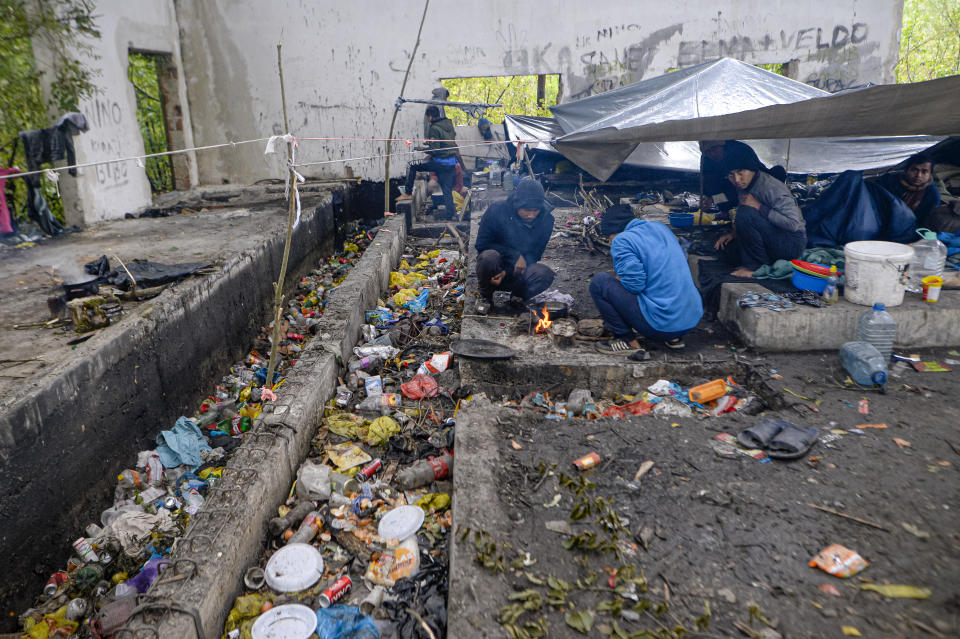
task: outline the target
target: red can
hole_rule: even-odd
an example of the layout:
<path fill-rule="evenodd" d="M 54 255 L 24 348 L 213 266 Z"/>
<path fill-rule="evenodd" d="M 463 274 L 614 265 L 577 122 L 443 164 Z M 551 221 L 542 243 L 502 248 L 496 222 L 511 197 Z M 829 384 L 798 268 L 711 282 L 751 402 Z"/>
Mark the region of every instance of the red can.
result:
<path fill-rule="evenodd" d="M 53 573 L 47 582 L 44 588 L 44 592 L 47 597 L 53 597 L 61 586 L 68 580 L 68 574 L 62 570 L 57 572 Z"/>
<path fill-rule="evenodd" d="M 321 608 L 326 608 L 340 600 L 352 587 L 352 581 L 349 576 L 344 575 L 339 578 L 329 587 L 319 595 L 318 600 Z"/>
<path fill-rule="evenodd" d="M 286 334 L 287 338 L 291 340 L 300 341 L 304 340 L 304 335 L 295 333 L 289 332 L 287 333 Z"/>
<path fill-rule="evenodd" d="M 381 459 L 377 458 L 372 461 L 367 465 L 362 468 L 357 475 L 365 479 L 369 479 L 382 467 L 382 463 Z"/>

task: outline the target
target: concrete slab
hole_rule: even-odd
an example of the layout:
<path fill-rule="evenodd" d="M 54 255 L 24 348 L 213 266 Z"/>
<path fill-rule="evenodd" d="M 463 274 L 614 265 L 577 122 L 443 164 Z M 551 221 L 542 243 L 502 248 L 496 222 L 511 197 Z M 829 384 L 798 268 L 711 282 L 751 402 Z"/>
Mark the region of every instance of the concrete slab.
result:
<path fill-rule="evenodd" d="M 801 351 L 838 349 L 843 343 L 854 339 L 857 320 L 869 308 L 841 300 L 833 305 L 820 308 L 800 306 L 794 311 L 778 312 L 762 308 L 741 308 L 737 306 L 738 297 L 747 291 L 769 292 L 763 285 L 746 283 L 727 283 L 722 286 L 720 310 L 718 316 L 721 322 L 752 348 L 770 351 Z M 903 304 L 888 310 L 897 322 L 896 346 L 904 348 L 960 345 L 960 291 L 944 290 L 939 302 L 933 304 L 922 302 L 917 295 L 908 293 Z"/>

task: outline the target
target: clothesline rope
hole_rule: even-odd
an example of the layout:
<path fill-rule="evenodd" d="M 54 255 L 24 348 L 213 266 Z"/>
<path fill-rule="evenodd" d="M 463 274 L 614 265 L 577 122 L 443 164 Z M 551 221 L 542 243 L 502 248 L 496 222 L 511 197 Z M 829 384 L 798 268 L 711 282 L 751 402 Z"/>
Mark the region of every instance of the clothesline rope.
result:
<path fill-rule="evenodd" d="M 267 142 L 272 138 L 281 138 L 285 136 L 272 136 L 264 138 L 260 138 L 209 145 L 156 153 L 124 157 L 35 170 L 4 176 L 8 178 L 20 178 L 36 175 L 49 175 L 48 172 L 57 172 L 74 169 L 91 167 L 120 162 L 135 161 L 139 164 L 146 159 L 230 147 L 235 148 L 240 145 L 263 142 Z M 343 141 L 366 142 L 401 142 L 410 146 L 414 142 L 441 142 L 450 140 L 423 138 L 400 138 L 396 139 L 384 138 L 327 137 L 293 137 L 293 142 L 308 141 Z M 302 167 L 354 161 L 386 158 L 387 154 L 383 154 L 296 164 L 294 166 Z M 545 140 L 522 139 L 506 141 L 498 140 L 480 142 L 468 145 L 457 145 L 456 149 L 462 149 L 510 143 L 517 144 L 525 144 L 541 142 Z M 389 156 L 404 155 L 420 152 L 416 150 L 392 152 Z"/>

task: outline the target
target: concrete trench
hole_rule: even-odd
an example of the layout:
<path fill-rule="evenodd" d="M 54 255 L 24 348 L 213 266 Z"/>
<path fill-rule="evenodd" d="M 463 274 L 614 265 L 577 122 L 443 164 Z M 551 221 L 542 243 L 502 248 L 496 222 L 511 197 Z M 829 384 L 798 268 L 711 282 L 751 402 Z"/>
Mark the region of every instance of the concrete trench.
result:
<path fill-rule="evenodd" d="M 266 236 L 255 250 L 233 255 L 213 275 L 190 279 L 137 308 L 117 326 L 96 335 L 82 346 L 91 353 L 63 371 L 49 375 L 37 389 L 24 395 L 0 416 L 0 480 L 3 496 L 0 511 L 0 550 L 7 559 L 8 572 L 22 577 L 8 582 L 0 593 L 10 610 L 24 609 L 50 572 L 65 564 L 74 538 L 91 521 L 99 521 L 99 513 L 112 494 L 115 475 L 142 449 L 149 446 L 160 426 L 191 410 L 209 380 L 245 354 L 243 348 L 256 334 L 272 297 L 272 283 L 279 271 L 285 234 L 280 230 Z M 292 240 L 289 275 L 292 279 L 317 256 L 332 253 L 338 224 L 342 222 L 344 197 L 331 193 L 305 198 L 303 219 Z"/>
<path fill-rule="evenodd" d="M 171 553 L 171 566 L 158 578 L 118 636 L 199 637 L 218 637 L 233 601 L 240 592 L 241 579 L 252 557 L 257 557 L 266 540 L 266 523 L 273 515 L 272 505 L 284 500 L 301 462 L 306 456 L 326 401 L 333 395 L 342 362 L 346 360 L 360 335 L 364 309 L 374 306 L 403 250 L 406 233 L 404 217 L 389 217 L 346 280 L 330 293 L 324 315 L 317 327 L 318 337 L 305 346 L 297 366 L 289 373 L 276 402 L 269 405 L 226 465 L 222 481 L 209 490 L 206 503 Z"/>

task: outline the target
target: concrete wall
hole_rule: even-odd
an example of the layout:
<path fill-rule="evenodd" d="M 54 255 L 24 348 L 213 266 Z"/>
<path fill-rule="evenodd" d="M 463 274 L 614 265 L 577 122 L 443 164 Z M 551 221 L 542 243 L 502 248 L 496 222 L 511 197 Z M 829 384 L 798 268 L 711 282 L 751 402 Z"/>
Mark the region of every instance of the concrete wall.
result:
<path fill-rule="evenodd" d="M 141 155 L 145 152 L 136 117 L 136 101 L 133 87 L 127 77 L 129 49 L 170 55 L 173 65 L 181 69 L 179 32 L 172 0 L 97 0 L 95 12 L 101 39 L 90 41 L 91 51 L 81 54 L 80 59 L 100 73 L 94 80 L 100 90 L 96 96 L 81 103 L 80 110 L 86 117 L 91 130 L 75 138 L 78 163 Z M 111 163 L 80 169 L 77 179 L 64 174 L 60 182 L 68 224 L 86 224 L 119 217 L 151 203 L 150 186 L 144 169 L 132 161 Z M 176 86 L 176 91 L 165 90 L 168 110 L 174 112 L 179 104 L 181 116 L 180 129 L 174 137 L 185 146 L 193 146 L 193 135 L 187 103 L 186 85 L 181 72 L 175 80 L 169 80 L 169 71 L 165 70 L 166 77 L 163 87 Z M 187 172 L 193 185 L 197 183 L 196 165 L 192 158 L 178 159 L 180 174 Z M 42 42 L 35 42 L 34 47 L 38 60 L 48 60 L 50 56 L 63 54 L 44 50 Z"/>
<path fill-rule="evenodd" d="M 683 4 L 609 0 L 602 5 L 554 0 L 493 0 L 475 5 L 439 0 L 431 4 L 406 92 L 407 97 L 428 97 L 441 78 L 489 75 L 560 73 L 567 101 L 725 55 L 758 64 L 794 61 L 790 72 L 799 79 L 832 91 L 864 82 L 892 82 L 902 10 L 901 0 L 818 0 L 807 3 L 776 1 L 759 4 L 750 0 L 699 1 Z M 292 133 L 302 137 L 386 137 L 423 8 L 420 2 L 284 0 L 268 4 L 247 0 L 176 1 L 197 142 L 206 144 L 283 132 L 275 45 L 283 40 L 287 99 Z M 251 181 L 280 174 L 280 158 L 265 159 L 261 149 L 248 147 L 233 153 L 202 154 L 198 159 L 202 182 Z M 384 152 L 383 143 L 302 142 L 297 157 L 305 162 L 370 156 Z M 343 175 L 346 166 L 368 179 L 383 179 L 383 160 L 354 160 L 304 168 L 306 175 Z M 408 138 L 420 136 L 423 107 L 410 105 L 400 114 L 397 135 Z M 410 156 L 402 155 L 394 161 L 394 176 Z"/>

